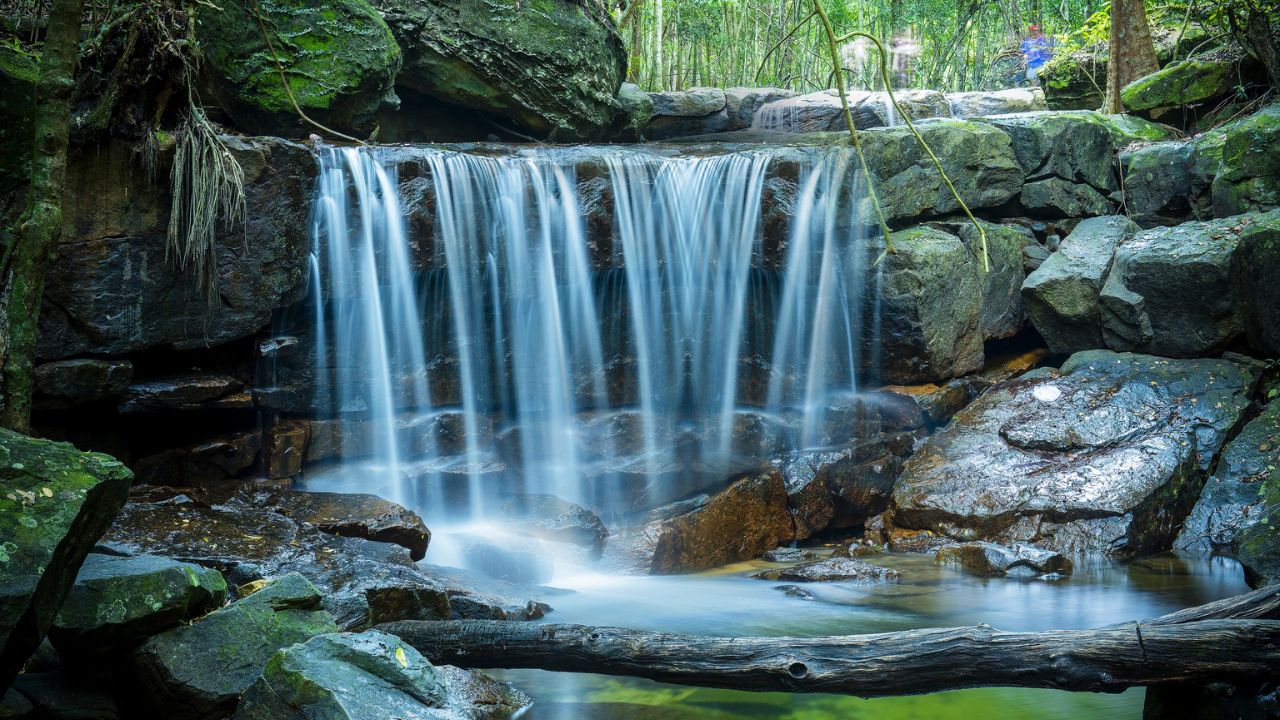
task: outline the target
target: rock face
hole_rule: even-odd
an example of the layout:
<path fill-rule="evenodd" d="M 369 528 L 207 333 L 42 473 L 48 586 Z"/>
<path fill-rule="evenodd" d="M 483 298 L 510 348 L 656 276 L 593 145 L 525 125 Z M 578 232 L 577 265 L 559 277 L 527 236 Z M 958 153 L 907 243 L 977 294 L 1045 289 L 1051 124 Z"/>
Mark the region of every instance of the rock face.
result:
<path fill-rule="evenodd" d="M 393 636 L 374 630 L 358 634 L 326 634 L 282 650 L 272 657 L 257 680 L 248 688 L 235 714 L 236 720 L 307 720 L 321 717 L 336 720 L 374 720 L 387 717 L 410 718 L 444 717 L 483 720 L 509 717 L 532 702 L 522 693 L 480 674 L 446 666 L 434 668 L 419 652 Z"/>
<path fill-rule="evenodd" d="M 1243 333 L 1243 322 L 1232 297 L 1232 257 L 1242 236 L 1259 232 L 1274 237 L 1280 224 L 1280 211 L 1260 216 L 1244 216 L 1142 231 L 1119 244 L 1100 297 L 1103 336 L 1110 348 L 1124 351 L 1133 350 L 1168 356 L 1196 356 L 1208 354 Z"/>
<path fill-rule="evenodd" d="M 156 712 L 171 717 L 184 717 L 200 720 L 224 717 L 231 712 L 240 696 L 254 681 L 265 664 L 280 649 L 338 629 L 332 616 L 321 609 L 321 592 L 298 573 L 290 573 L 245 598 L 206 616 L 191 625 L 180 627 L 152 637 L 135 652 L 140 682 Z"/>
<path fill-rule="evenodd" d="M 220 607 L 226 599 L 227 587 L 225 580 L 216 570 L 155 556 L 122 557 L 91 553 L 86 560 L 49 633 L 50 639 L 64 659 L 86 660 L 91 653 L 127 648 L 186 620 Z"/>
<path fill-rule="evenodd" d="M 1111 124 L 1105 116 L 1091 112 L 1033 112 L 992 117 L 984 120 L 1008 134 L 1019 163 L 1026 173 L 1027 181 L 1021 192 L 1021 204 L 1034 214 L 1076 217 L 1109 214 L 1112 206 L 1106 196 L 1118 188 L 1118 180 L 1113 166 L 1115 138 Z"/>
<path fill-rule="evenodd" d="M 473 0 L 378 0 L 377 5 L 404 53 L 404 66 L 396 80 L 397 84 L 452 104 L 504 117 L 533 132 L 560 140 L 596 138 L 610 125 L 616 106 L 614 98 L 626 74 L 626 51 L 612 21 L 602 6 L 565 0 L 535 0 L 519 4 L 496 4 Z"/>
<path fill-rule="evenodd" d="M 1275 281 L 1280 268 L 1280 215 L 1273 212 L 1258 219 L 1258 223 L 1241 235 L 1232 260 L 1231 281 L 1236 307 L 1242 317 L 1250 346 L 1265 355 L 1272 357 L 1280 356 L 1280 314 L 1274 310 L 1280 306 L 1280 284 Z"/>
<path fill-rule="evenodd" d="M 400 545 L 408 549 L 412 560 L 421 560 L 427 552 L 431 533 L 420 517 L 404 507 L 373 495 L 281 490 L 268 491 L 250 494 L 241 501 L 243 505 L 268 509 L 301 523 L 313 525 L 325 533 Z"/>
<path fill-rule="evenodd" d="M 955 564 L 970 573 L 983 576 L 1024 575 L 1043 575 L 1053 573 L 1060 575 L 1070 575 L 1073 569 L 1072 561 L 1060 553 L 1044 550 L 1028 545 L 1016 545 L 1008 547 L 992 543 L 979 541 L 942 547 L 935 553 L 935 560 L 940 564 Z"/>
<path fill-rule="evenodd" d="M 327 0 L 304 3 L 293 0 L 231 0 L 218 6 L 202 6 L 197 14 L 200 30 L 198 37 L 206 76 L 220 104 L 245 131 L 292 135 L 310 131 L 293 106 L 294 101 L 308 116 L 325 125 L 341 129 L 364 128 L 389 93 L 401 64 L 400 48 L 377 12 L 363 0 Z M 289 78 L 289 92 L 284 88 L 277 58 Z"/>
<path fill-rule="evenodd" d="M 1175 224 L 1188 218 L 1195 206 L 1198 210 L 1201 204 L 1197 199 L 1206 193 L 1208 187 L 1196 179 L 1192 171 L 1192 157 L 1195 151 L 1195 144 L 1183 141 L 1168 141 L 1147 145 L 1121 153 L 1120 160 L 1124 175 L 1125 203 L 1132 219 L 1144 227 Z"/>
<path fill-rule="evenodd" d="M 1255 210 L 1263 210 L 1280 206 L 1280 103 L 1273 103 L 1238 123 L 1232 125 L 1225 133 L 1221 150 L 1221 164 L 1213 181 L 1212 192 L 1214 212 L 1219 217 Z"/>
<path fill-rule="evenodd" d="M 248 226 L 221 233 L 216 252 L 218 302 L 211 308 L 192 274 L 181 272 L 164 254 L 169 197 L 147 184 L 124 142 L 113 142 L 100 152 L 76 158 L 69 167 L 64 233 L 75 241 L 63 243 L 49 272 L 40 319 L 39 358 L 58 359 L 80 354 L 118 355 L 163 345 L 181 349 L 204 348 L 254 333 L 269 322 L 273 310 L 299 300 L 304 290 L 310 242 L 308 216 L 316 164 L 306 147 L 278 139 L 227 138 L 227 142 L 245 172 Z"/>
<path fill-rule="evenodd" d="M 840 581 L 867 584 L 898 580 L 901 576 L 898 571 L 874 565 L 861 560 L 850 558 L 830 558 L 825 560 L 805 563 L 789 567 L 763 571 L 751 576 L 758 579 L 795 582 L 829 582 Z"/>
<path fill-rule="evenodd" d="M 792 540 L 793 530 L 787 507 L 787 494 L 781 475 L 775 470 L 740 478 L 715 495 L 674 504 L 651 512 L 652 521 L 612 533 L 606 553 L 606 560 L 655 574 L 670 574 L 703 570 L 757 557 L 767 551 Z"/>
<path fill-rule="evenodd" d="M 51 362 L 37 366 L 34 372 L 36 389 L 41 396 L 38 400 L 42 407 L 57 406 L 68 406 L 118 397 L 126 391 L 132 378 L 133 370 L 132 363 L 126 360 L 103 360 L 86 358 Z"/>
<path fill-rule="evenodd" d="M 1177 107 L 1198 103 L 1232 93 L 1235 82 L 1235 73 L 1238 63 L 1227 60 L 1215 60 L 1194 58 L 1167 65 L 1154 73 L 1135 80 L 1121 90 L 1121 99 L 1126 109 L 1133 112 L 1165 107 Z"/>
<path fill-rule="evenodd" d="M 133 477 L 127 468 L 107 455 L 79 452 L 70 445 L 25 437 L 8 430 L 0 430 L 0 536 L 0 631 L 0 687 L 6 687 L 43 640 L 90 550 L 124 503 Z"/>
<path fill-rule="evenodd" d="M 1022 289 L 1028 318 L 1053 352 L 1066 353 L 1103 346 L 1099 305 L 1099 296 L 1116 248 L 1122 240 L 1139 229 L 1122 215 L 1085 219 L 1068 235 L 1055 252 L 1027 277 Z"/>
<path fill-rule="evenodd" d="M 1225 447 L 1214 473 L 1207 481 L 1203 490 L 1175 543 L 1175 548 L 1206 552 L 1211 551 L 1236 552 L 1243 532 L 1265 516 L 1266 490 L 1280 464 L 1280 402 L 1272 401 Z"/>
<path fill-rule="evenodd" d="M 932 531 L 955 539 L 1029 543 L 1060 552 L 1137 553 L 1169 547 L 1197 495 L 1206 471 L 1231 429 L 1241 421 L 1257 371 L 1225 360 L 1174 360 L 1104 351 L 1090 351 L 1073 354 L 1058 372 L 1041 371 L 997 385 L 956 416 L 950 426 L 928 440 L 905 464 L 895 490 L 893 523 L 901 528 Z"/>

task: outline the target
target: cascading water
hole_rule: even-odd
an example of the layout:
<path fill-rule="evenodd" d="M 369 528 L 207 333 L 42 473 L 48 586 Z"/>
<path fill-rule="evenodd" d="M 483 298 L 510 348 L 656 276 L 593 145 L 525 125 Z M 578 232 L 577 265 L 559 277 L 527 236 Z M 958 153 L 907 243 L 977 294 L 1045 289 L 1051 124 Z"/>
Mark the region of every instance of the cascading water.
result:
<path fill-rule="evenodd" d="M 874 279 L 855 213 L 859 196 L 846 149 L 750 150 L 703 156 L 620 148 L 511 149 L 486 146 L 466 149 L 404 148 L 322 149 L 314 234 L 312 317 L 318 406 L 358 431 L 342 433 L 341 463 L 307 472 L 307 484 L 320 488 L 331 478 L 358 478 L 360 488 L 406 503 L 431 518 L 485 517 L 510 493 L 545 493 L 587 505 L 609 517 L 679 499 L 788 449 L 825 443 L 825 408 L 834 398 L 857 390 L 868 347 L 864 300 Z"/>

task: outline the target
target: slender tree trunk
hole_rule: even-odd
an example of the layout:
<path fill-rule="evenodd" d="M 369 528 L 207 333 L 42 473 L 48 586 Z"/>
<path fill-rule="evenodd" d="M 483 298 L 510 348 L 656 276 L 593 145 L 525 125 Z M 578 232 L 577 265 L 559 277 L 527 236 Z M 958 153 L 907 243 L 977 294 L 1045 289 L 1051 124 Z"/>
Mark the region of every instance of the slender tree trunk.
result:
<path fill-rule="evenodd" d="M 26 208 L 16 224 L 13 243 L 6 251 L 0 277 L 0 403 L 0 425 L 24 433 L 29 432 L 33 361 L 38 332 L 38 318 L 46 274 L 62 230 L 62 194 L 65 183 L 67 150 L 69 141 L 70 103 L 79 48 L 79 36 L 84 0 L 52 0 L 33 107 L 34 140 L 31 161 L 31 177 Z"/>
<path fill-rule="evenodd" d="M 1111 6 L 1110 55 L 1107 70 L 1107 80 L 1103 111 L 1109 113 L 1117 113 L 1125 111 L 1119 95 L 1121 90 L 1132 81 L 1156 71 L 1159 67 L 1147 19 L 1143 0 L 1113 0 Z"/>
<path fill-rule="evenodd" d="M 656 14 L 655 25 L 655 74 L 656 80 L 654 89 L 658 91 L 667 90 L 664 74 L 663 49 L 663 39 L 664 5 L 663 0 L 656 0 L 655 9 Z"/>

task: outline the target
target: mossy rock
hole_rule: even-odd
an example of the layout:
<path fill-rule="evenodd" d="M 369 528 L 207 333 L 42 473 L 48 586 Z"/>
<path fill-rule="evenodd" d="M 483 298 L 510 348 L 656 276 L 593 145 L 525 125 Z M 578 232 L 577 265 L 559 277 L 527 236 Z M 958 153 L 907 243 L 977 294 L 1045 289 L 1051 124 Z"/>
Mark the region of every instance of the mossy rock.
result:
<path fill-rule="evenodd" d="M 1233 91 L 1236 62 L 1224 60 L 1191 59 L 1171 64 L 1156 72 L 1138 79 L 1123 88 L 1121 92 L 1121 99 L 1127 109 L 1134 111 L 1142 111 L 1165 107 L 1177 107 L 1194 104 L 1229 94 Z"/>
<path fill-rule="evenodd" d="M 190 625 L 176 628 L 151 638 L 134 653 L 140 681 L 157 716 L 210 720 L 227 716 L 233 709 L 241 693 L 253 683 L 268 660 L 280 649 L 338 629 L 332 616 L 320 608 L 322 598 L 318 589 L 298 573 L 289 573 L 243 599 L 208 615 Z"/>
<path fill-rule="evenodd" d="M 87 554 L 125 502 L 133 475 L 124 465 L 106 455 L 79 452 L 69 444 L 29 438 L 8 430 L 0 430 L 0 687 L 7 687 L 48 631 Z"/>
<path fill-rule="evenodd" d="M 505 0 L 379 0 L 379 7 L 405 53 L 405 65 L 396 83 L 446 102 L 507 118 L 530 132 L 560 139 L 590 139 L 603 135 L 619 108 L 615 98 L 626 72 L 626 56 L 623 43 L 603 6 L 571 0 L 527 0 L 518 3 Z"/>
<path fill-rule="evenodd" d="M 31 123 L 34 104 L 34 89 L 38 73 L 38 58 L 8 45 L 0 45 L 0 194 L 25 185 L 29 177 L 29 159 L 35 131 Z"/>
<path fill-rule="evenodd" d="M 64 660 L 92 660 L 96 654 L 124 648 L 177 625 L 184 620 L 201 615 L 222 605 L 227 595 L 227 583 L 217 570 L 155 556 L 124 557 L 90 553 L 50 632 L 50 639 Z"/>
<path fill-rule="evenodd" d="M 393 100 L 392 87 L 401 66 L 401 53 L 394 37 L 375 9 L 363 0 L 260 0 L 228 0 L 217 5 L 201 4 L 197 16 L 197 37 L 207 79 L 218 101 L 241 129 L 251 133 L 295 135 L 312 131 L 295 110 L 293 101 L 312 119 L 339 130 L 357 131 L 365 127 L 384 100 Z M 288 81 L 293 100 L 282 81 L 277 56 Z M 262 27 L 269 35 L 274 57 L 264 38 Z M 255 8 L 261 11 L 261 28 Z"/>
<path fill-rule="evenodd" d="M 1214 212 L 1219 218 L 1253 210 L 1263 210 L 1280 206 L 1280 103 L 1273 103 L 1254 114 L 1235 123 L 1221 133 L 1221 150 L 1220 163 L 1212 189 Z"/>
<path fill-rule="evenodd" d="M 1123 113 L 1107 115 L 1110 122 L 1110 129 L 1118 147 L 1137 142 L 1160 142 L 1174 139 L 1177 135 L 1172 129 L 1137 116 Z"/>
<path fill-rule="evenodd" d="M 1237 555 L 1246 572 L 1247 581 L 1256 588 L 1280 582 L 1280 469 L 1273 469 L 1266 480 L 1258 484 L 1259 507 L 1254 509 L 1258 519 L 1241 533 Z"/>

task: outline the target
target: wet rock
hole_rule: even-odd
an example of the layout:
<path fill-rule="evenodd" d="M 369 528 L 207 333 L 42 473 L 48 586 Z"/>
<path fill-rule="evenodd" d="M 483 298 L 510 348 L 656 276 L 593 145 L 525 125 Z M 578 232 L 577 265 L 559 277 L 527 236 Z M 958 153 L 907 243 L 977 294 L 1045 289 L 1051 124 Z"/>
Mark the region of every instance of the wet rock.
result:
<path fill-rule="evenodd" d="M 248 596 L 189 625 L 173 629 L 149 639 L 134 654 L 139 680 L 155 713 L 199 720 L 225 717 L 233 710 L 240 696 L 255 680 L 268 660 L 280 649 L 338 629 L 332 616 L 321 609 L 322 593 L 299 573 L 289 573 Z"/>
<path fill-rule="evenodd" d="M 182 411 L 208 409 L 228 406 L 222 402 L 242 389 L 245 385 L 235 377 L 219 374 L 202 374 L 147 381 L 129 386 L 119 408 L 124 414 L 164 411 Z M 252 407 L 252 399 L 246 394 L 240 407 Z"/>
<path fill-rule="evenodd" d="M 729 128 L 733 130 L 748 128 L 752 126 L 753 117 L 758 109 L 766 104 L 794 97 L 798 93 L 783 88 L 767 87 L 754 88 L 748 87 L 735 87 L 724 90 L 726 101 L 725 107 L 729 121 Z"/>
<path fill-rule="evenodd" d="M 237 0 L 219 8 L 201 8 L 197 18 L 201 26 L 200 51 L 205 60 L 204 71 L 220 107 L 227 111 L 242 129 L 297 136 L 306 128 L 293 104 L 324 125 L 347 130 L 365 127 L 389 93 L 401 64 L 400 48 L 377 12 L 363 0 L 330 0 L 310 7 L 273 3 L 260 10 L 271 19 L 265 30 L 259 29 L 256 6 Z M 281 73 L 290 76 L 290 93 L 281 88 Z"/>
<path fill-rule="evenodd" d="M 1280 402 L 1272 401 L 1224 448 L 1213 475 L 1207 480 L 1203 490 L 1175 543 L 1174 548 L 1205 552 L 1216 551 L 1234 553 L 1244 529 L 1260 521 L 1265 514 L 1266 485 L 1280 464 Z"/>
<path fill-rule="evenodd" d="M 1134 221 L 1145 227 L 1174 224 L 1188 219 L 1191 214 L 1193 197 L 1204 187 L 1195 189 L 1191 170 L 1194 145 L 1184 141 L 1170 141 L 1147 145 L 1120 153 L 1120 160 L 1124 178 L 1125 205 Z"/>
<path fill-rule="evenodd" d="M 1117 147 L 1123 147 L 1132 143 L 1158 143 L 1174 139 L 1178 134 L 1173 128 L 1150 121 L 1138 116 L 1124 113 L 1106 115 L 1110 124 L 1110 128 Z"/>
<path fill-rule="evenodd" d="M 841 105 L 838 95 L 831 91 L 821 91 L 787 98 L 764 104 L 758 109 L 751 126 L 758 129 L 797 133 L 826 131 L 844 129 Z M 850 99 L 851 107 L 856 107 L 856 96 Z"/>
<path fill-rule="evenodd" d="M 449 601 L 450 619 L 535 620 L 541 618 L 552 611 L 551 605 L 543 601 L 571 591 L 506 581 L 455 568 L 430 565 L 420 565 L 421 570 L 444 587 Z"/>
<path fill-rule="evenodd" d="M 6 194 L 12 190 L 26 187 L 30 178 L 31 139 L 34 134 L 32 109 L 34 101 L 35 87 L 39 74 L 39 56 L 24 50 L 18 46 L 7 46 L 0 50 L 0 158 L 0 193 Z"/>
<path fill-rule="evenodd" d="M 478 538 L 468 538 L 463 550 L 468 567 L 483 575 L 495 579 L 518 584 L 537 584 L 547 582 L 554 574 L 554 565 L 539 552 L 522 548 L 512 548 Z"/>
<path fill-rule="evenodd" d="M 516 530 L 544 540 L 567 543 L 587 548 L 593 556 L 599 557 L 608 536 L 608 530 L 597 515 L 583 507 L 551 495 L 539 494 L 515 495 L 504 501 L 499 511 L 504 520 L 514 524 Z"/>
<path fill-rule="evenodd" d="M 619 88 L 616 99 L 620 109 L 612 134 L 613 139 L 624 142 L 637 142 L 643 140 L 650 120 L 653 114 L 653 100 L 634 83 L 624 82 Z"/>
<path fill-rule="evenodd" d="M 263 465 L 268 479 L 280 479 L 296 477 L 301 473 L 308 443 L 310 426 L 308 422 L 297 420 L 283 420 L 273 425 L 266 434 L 263 450 Z"/>
<path fill-rule="evenodd" d="M 879 351 L 878 366 L 882 379 L 896 383 L 926 382 L 963 375 L 981 367 L 983 358 L 980 312 L 984 286 L 977 260 L 958 237 L 935 228 L 922 227 L 896 232 L 891 237 L 896 252 L 886 255 L 881 265 Z"/>
<path fill-rule="evenodd" d="M 1280 206 L 1280 103 L 1273 103 L 1263 109 L 1226 129 L 1221 137 L 1220 163 L 1212 183 L 1213 211 L 1218 218 L 1248 211 L 1264 210 Z"/>
<path fill-rule="evenodd" d="M 790 597 L 806 600 L 810 600 L 814 599 L 813 594 L 801 587 L 794 585 L 781 585 L 774 588 Z"/>
<path fill-rule="evenodd" d="M 1126 109 L 1135 112 L 1160 108 L 1179 107 L 1199 103 L 1235 92 L 1237 63 L 1229 60 L 1192 58 L 1167 65 L 1159 70 L 1133 81 L 1121 90 L 1121 99 Z"/>
<path fill-rule="evenodd" d="M 1030 88 L 1012 88 L 1003 90 L 948 93 L 946 97 L 953 117 L 964 118 L 1036 111 L 1047 109 L 1043 90 L 1037 86 Z"/>
<path fill-rule="evenodd" d="M 789 563 L 816 560 L 820 558 L 821 554 L 807 548 L 785 547 L 779 547 L 764 553 L 760 559 L 770 562 Z"/>
<path fill-rule="evenodd" d="M 42 407 L 63 407 L 118 397 L 126 392 L 133 375 L 133 364 L 126 360 L 106 360 L 82 358 L 44 363 L 34 369 L 35 388 L 39 394 L 37 401 Z"/>
<path fill-rule="evenodd" d="M 375 720 L 388 717 L 444 717 L 483 720 L 509 717 L 533 702 L 527 696 L 484 675 L 446 666 L 434 667 L 417 650 L 393 636 L 374 630 L 358 634 L 324 634 L 278 652 L 268 661 L 259 678 L 248 689 L 236 710 L 235 720 L 307 720 L 318 717 L 340 720 Z"/>
<path fill-rule="evenodd" d="M 599 136 L 611 123 L 616 106 L 613 101 L 626 72 L 626 50 L 605 8 L 562 0 L 544 0 L 535 7 L 524 8 L 514 5 L 493 5 L 465 0 L 378 0 L 377 5 L 404 53 L 404 65 L 395 83 L 448 103 L 506 118 L 533 132 L 559 140 L 587 139 Z"/>
<path fill-rule="evenodd" d="M 1139 232 L 1118 245 L 1100 297 L 1104 341 L 1113 349 L 1141 351 L 1170 356 L 1199 356 L 1218 350 L 1244 331 L 1243 321 L 1232 297 L 1232 258 L 1242 237 L 1256 232 L 1274 236 L 1280 222 L 1280 210 L 1264 215 L 1247 215 L 1213 221 L 1185 223 L 1171 228 L 1157 228 Z"/>
<path fill-rule="evenodd" d="M 791 518 L 788 512 L 786 488 L 780 473 L 774 470 L 743 477 L 701 503 L 682 504 L 673 516 L 658 517 L 642 525 L 622 529 L 611 534 L 605 556 L 608 562 L 657 574 L 670 574 L 703 570 L 757 557 L 782 543 L 791 541 L 793 533 Z"/>
<path fill-rule="evenodd" d="M 1026 183 L 1019 198 L 1022 206 L 1031 216 L 1052 218 L 1067 217 L 1090 217 L 1106 215 L 1115 211 L 1113 204 L 1096 189 L 1083 183 L 1074 183 L 1054 177 Z"/>
<path fill-rule="evenodd" d="M 819 582 L 850 581 L 862 584 L 870 584 L 898 580 L 901 574 L 895 570 L 874 565 L 861 560 L 849 558 L 830 558 L 822 561 L 805 563 L 785 568 L 767 570 L 753 574 L 753 578 L 768 580 L 778 580 L 796 582 Z"/>
<path fill-rule="evenodd" d="M 432 535 L 420 517 L 400 504 L 391 502 L 374 495 L 321 492 L 304 492 L 289 490 L 266 490 L 259 492 L 246 492 L 236 497 L 231 504 L 270 510 L 298 522 L 313 525 L 324 533 L 399 545 L 409 550 L 411 560 L 421 560 L 425 555 Z"/>
<path fill-rule="evenodd" d="M 190 445 L 171 448 L 156 454 L 142 457 L 134 462 L 133 467 L 138 483 L 175 486 L 196 486 L 220 481 L 235 477 L 251 468 L 257 460 L 261 442 L 261 435 L 255 431 L 228 434 Z"/>
<path fill-rule="evenodd" d="M 1245 570 L 1246 580 L 1254 587 L 1261 587 L 1280 582 L 1280 472 L 1272 470 L 1269 477 L 1259 488 L 1261 501 L 1252 513 L 1256 521 L 1244 527 L 1240 534 L 1236 555 Z"/>
<path fill-rule="evenodd" d="M 62 657 L 80 663 L 91 661 L 94 653 L 128 648 L 185 620 L 202 615 L 221 606 L 226 599 L 227 587 L 225 580 L 216 570 L 155 556 L 122 557 L 90 553 L 49 632 L 50 639 Z"/>
<path fill-rule="evenodd" d="M 968 385 L 960 380 L 951 380 L 942 384 L 928 383 L 917 385 L 892 385 L 881 387 L 880 391 L 908 399 L 917 407 L 922 419 L 921 425 L 937 426 L 944 424 L 971 400 Z"/>
<path fill-rule="evenodd" d="M 878 434 L 855 439 L 830 447 L 799 451 L 774 461 L 783 476 L 796 540 L 806 539 L 829 527 L 846 527 L 858 524 L 864 518 L 882 510 L 888 501 L 901 459 L 911 453 L 915 437 L 909 432 Z"/>
<path fill-rule="evenodd" d="M 1024 317 L 1021 289 L 1025 278 L 1023 266 L 1023 247 L 1035 239 L 1030 233 L 1017 226 L 978 221 L 986 236 L 987 267 L 983 271 L 982 262 L 983 245 L 981 237 L 971 221 L 966 218 L 956 218 L 942 221 L 934 221 L 931 225 L 942 229 L 960 238 L 975 257 L 984 286 L 979 311 L 980 330 L 984 339 L 1008 338 L 1014 335 L 1022 328 Z"/>
<path fill-rule="evenodd" d="M 7 430 L 0 430 L 0 539 L 0 687 L 7 687 L 40 643 L 53 622 L 57 609 L 67 596 L 88 553 L 124 503 L 133 477 L 126 467 L 106 455 L 79 452 L 69 444 L 29 438 Z"/>
<path fill-rule="evenodd" d="M 1114 141 L 1110 123 L 1106 116 L 1093 112 L 1046 111 L 999 116 L 981 120 L 1005 132 L 1029 182 L 1053 178 L 1063 182 L 1040 185 L 1044 197 L 1051 197 L 1050 192 L 1072 195 L 1067 184 L 1084 184 L 1095 190 L 1099 197 L 1118 189 L 1118 181 L 1114 168 Z"/>
<path fill-rule="evenodd" d="M 1138 230 L 1137 226 L 1121 215 L 1083 220 L 1043 264 L 1026 278 L 1022 289 L 1028 317 L 1054 353 L 1065 353 L 1103 347 L 1099 296 L 1115 250 L 1120 242 Z"/>
<path fill-rule="evenodd" d="M 862 128 L 884 127 L 901 124 L 902 120 L 887 93 L 881 92 L 857 93 L 851 97 L 851 105 L 857 127 Z M 904 114 L 912 120 L 917 121 L 935 118 L 948 118 L 951 114 L 951 107 L 946 96 L 939 91 L 927 89 L 901 89 L 895 91 L 894 98 Z M 848 130 L 841 112 L 831 130 Z"/>
<path fill-rule="evenodd" d="M 1257 369 L 1223 360 L 1177 360 L 1090 350 L 1072 355 L 1059 372 L 1042 371 L 997 385 L 956 416 L 947 428 L 932 437 L 905 463 L 893 494 L 895 527 L 930 531 L 953 539 L 1029 543 L 1060 552 L 1142 553 L 1167 549 L 1198 494 L 1206 471 L 1229 433 L 1241 421 Z"/>
<path fill-rule="evenodd" d="M 0 698 L 0 718 L 7 720 L 25 720 L 32 717 L 35 708 L 26 697 L 13 688 L 7 688 Z"/>
<path fill-rule="evenodd" d="M 1243 320 L 1250 347 L 1266 356 L 1273 357 L 1280 356 L 1280 314 L 1274 310 L 1280 306 L 1280 283 L 1274 281 L 1280 271 L 1280 216 L 1273 212 L 1261 217 L 1240 236 L 1232 261 L 1230 279 L 1236 307 Z"/>
<path fill-rule="evenodd" d="M 170 199 L 162 187 L 150 185 L 134 160 L 131 147 L 121 140 L 77 157 L 68 167 L 67 196 L 63 211 L 66 235 L 76 241 L 61 244 L 49 271 L 40 318 L 39 358 L 54 360 L 81 354 L 118 355 L 164 345 L 184 349 L 205 348 L 252 334 L 269 323 L 273 310 L 302 299 L 310 241 L 308 216 L 316 164 L 308 147 L 275 138 L 224 137 L 225 142 L 244 170 L 248 221 L 245 227 L 219 233 L 215 250 L 217 303 L 210 305 L 194 274 L 182 271 L 166 256 L 165 237 Z"/>
<path fill-rule="evenodd" d="M 699 87 L 686 90 L 648 93 L 652 101 L 655 119 L 664 116 L 674 118 L 691 118 L 708 116 L 718 112 L 726 107 L 726 92 L 720 89 L 709 87 Z"/>
<path fill-rule="evenodd" d="M 1041 549 L 1027 545 L 1014 545 L 1010 547 L 988 542 L 979 541 L 945 546 L 936 551 L 935 560 L 940 564 L 954 564 L 973 574 L 984 576 L 1019 575 L 1042 575 L 1052 573 L 1069 576 L 1073 569 L 1072 561 L 1060 553 Z"/>

